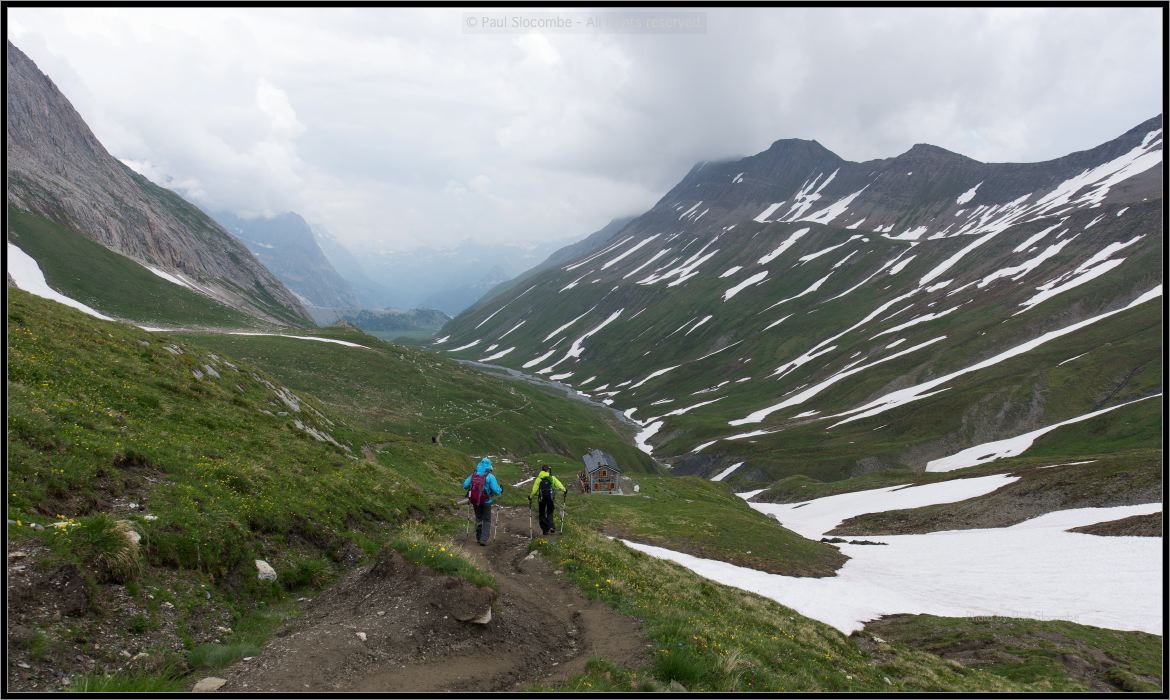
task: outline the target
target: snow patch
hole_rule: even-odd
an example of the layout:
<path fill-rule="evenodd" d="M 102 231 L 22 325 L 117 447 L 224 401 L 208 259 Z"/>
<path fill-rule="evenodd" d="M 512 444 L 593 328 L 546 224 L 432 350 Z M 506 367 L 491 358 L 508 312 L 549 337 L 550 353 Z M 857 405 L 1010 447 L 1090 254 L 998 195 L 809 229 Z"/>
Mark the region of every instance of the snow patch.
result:
<path fill-rule="evenodd" d="M 973 446 L 948 457 L 929 461 L 924 471 L 931 472 L 943 472 L 975 466 L 1000 459 L 1017 456 L 1029 449 L 1036 439 L 1058 428 L 1088 420 L 1115 410 L 1162 394 L 1157 394 L 1096 411 L 1044 427 L 1021 435 Z"/>
<path fill-rule="evenodd" d="M 811 230 L 806 227 L 793 232 L 790 236 L 775 249 L 758 260 L 758 264 L 766 264 L 770 262 L 780 255 Z"/>
<path fill-rule="evenodd" d="M 760 223 L 770 223 L 768 219 L 776 210 L 784 204 L 784 202 L 780 202 L 771 204 L 763 211 L 755 217 L 753 220 Z"/>
<path fill-rule="evenodd" d="M 7 245 L 7 255 L 6 270 L 15 282 L 17 287 L 29 293 L 73 308 L 98 319 L 109 321 L 115 320 L 80 302 L 61 294 L 49 286 L 35 259 L 9 241 Z"/>
<path fill-rule="evenodd" d="M 482 339 L 478 339 L 467 344 L 454 348 L 448 350 L 448 352 L 458 352 L 463 350 L 468 349 L 477 345 L 482 341 Z"/>
<path fill-rule="evenodd" d="M 289 335 L 285 334 L 256 332 L 234 331 L 227 332 L 231 335 L 250 336 L 266 336 L 281 337 L 312 341 L 342 345 L 342 346 L 367 349 L 372 349 L 367 346 L 351 342 L 336 339 L 308 336 Z"/>
<path fill-rule="evenodd" d="M 963 205 L 971 201 L 974 197 L 978 189 L 982 183 L 982 181 L 960 195 L 956 200 L 956 205 Z"/>
<path fill-rule="evenodd" d="M 722 481 L 746 462 L 738 462 L 723 470 L 718 474 L 710 479 L 712 481 Z"/>
<path fill-rule="evenodd" d="M 479 362 L 485 363 L 494 361 L 501 358 L 509 354 L 516 349 L 514 347 L 509 347 L 509 348 L 488 356 L 480 359 Z"/>
<path fill-rule="evenodd" d="M 660 234 L 656 234 L 644 239 L 617 256 L 613 258 L 601 266 L 601 270 L 607 269 L 640 249 L 647 244 L 658 238 Z"/>
<path fill-rule="evenodd" d="M 769 274 L 767 270 L 763 270 L 742 281 L 724 292 L 722 296 L 724 302 L 728 301 L 744 289 L 748 287 L 759 283 L 766 279 Z"/>

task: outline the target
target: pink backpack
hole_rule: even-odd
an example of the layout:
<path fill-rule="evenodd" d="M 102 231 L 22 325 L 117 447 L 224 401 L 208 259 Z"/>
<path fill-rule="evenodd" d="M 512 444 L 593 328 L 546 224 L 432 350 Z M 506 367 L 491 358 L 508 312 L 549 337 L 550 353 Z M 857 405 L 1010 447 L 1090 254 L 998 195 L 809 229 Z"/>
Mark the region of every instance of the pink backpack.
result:
<path fill-rule="evenodd" d="M 477 474 L 472 476 L 470 485 L 469 500 L 473 505 L 482 505 L 486 503 L 489 497 L 487 491 L 486 478 L 486 474 Z"/>

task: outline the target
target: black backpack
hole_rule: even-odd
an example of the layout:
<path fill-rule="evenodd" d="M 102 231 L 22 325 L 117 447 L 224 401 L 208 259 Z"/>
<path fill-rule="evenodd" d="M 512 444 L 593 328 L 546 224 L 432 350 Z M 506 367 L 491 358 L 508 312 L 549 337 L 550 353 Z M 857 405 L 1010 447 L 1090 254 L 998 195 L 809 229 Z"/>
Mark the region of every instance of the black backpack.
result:
<path fill-rule="evenodd" d="M 538 495 L 540 500 L 554 500 L 553 489 L 551 482 L 551 474 L 542 478 L 538 490 Z"/>

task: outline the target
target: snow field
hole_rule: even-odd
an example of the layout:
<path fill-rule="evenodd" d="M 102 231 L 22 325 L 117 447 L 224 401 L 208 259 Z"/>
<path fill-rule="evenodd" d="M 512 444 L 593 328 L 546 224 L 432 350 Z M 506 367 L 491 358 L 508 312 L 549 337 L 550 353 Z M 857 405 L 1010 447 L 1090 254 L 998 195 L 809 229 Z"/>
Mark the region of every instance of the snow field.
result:
<path fill-rule="evenodd" d="M 882 615 L 903 613 L 961 617 L 990 615 L 1048 620 L 1064 620 L 1114 629 L 1162 632 L 1161 570 L 1164 556 L 1161 539 L 1142 537 L 1103 537 L 1066 531 L 1071 528 L 1161 510 L 1161 503 L 1134 506 L 1056 511 L 1008 528 L 949 531 L 914 535 L 863 537 L 885 545 L 840 545 L 850 559 L 834 577 L 817 578 L 781 576 L 628 541 L 627 546 L 675 562 L 711 580 L 760 594 L 849 634 Z M 774 514 L 783 525 L 807 537 L 817 539 L 844 519 L 863 513 L 960 501 L 986 494 L 1016 480 L 1004 474 L 904 488 L 896 487 L 831 496 L 799 504 L 748 504 L 761 512 Z M 759 490 L 737 494 L 750 500 Z"/>

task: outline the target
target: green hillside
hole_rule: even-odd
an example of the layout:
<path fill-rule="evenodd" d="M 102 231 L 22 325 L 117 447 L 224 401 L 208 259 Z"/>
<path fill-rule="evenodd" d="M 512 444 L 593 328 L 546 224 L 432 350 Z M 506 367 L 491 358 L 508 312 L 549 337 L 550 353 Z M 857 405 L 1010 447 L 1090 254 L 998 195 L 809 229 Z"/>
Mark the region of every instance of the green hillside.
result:
<path fill-rule="evenodd" d="M 483 375 L 419 350 L 386 345 L 354 331 L 335 329 L 324 335 L 367 345 L 369 350 L 289 338 L 158 335 L 92 317 L 9 288 L 8 319 L 8 549 L 21 557 L 10 561 L 9 645 L 29 668 L 20 678 L 90 690 L 172 690 L 188 688 L 193 679 L 258 652 L 262 643 L 311 596 L 387 545 L 428 566 L 489 586 L 495 583 L 459 552 L 451 537 L 463 527 L 451 503 L 459 480 L 487 446 L 519 459 L 498 464 L 507 506 L 524 504 L 527 489 L 510 487 L 526 472 L 521 461 L 555 463 L 562 474 L 576 462 L 556 452 L 591 442 L 616 451 L 623 438 L 590 409 L 538 389 Z M 970 669 L 897 643 L 878 650 L 758 596 L 704 581 L 679 567 L 638 554 L 602 537 L 605 532 L 735 561 L 749 537 L 755 554 L 739 561 L 764 569 L 825 575 L 838 565 L 827 546 L 803 540 L 749 509 L 719 484 L 638 472 L 631 457 L 629 473 L 644 486 L 639 497 L 569 502 L 569 527 L 560 542 L 535 542 L 585 591 L 644 621 L 654 658 L 624 668 L 595 662 L 559 689 L 666 689 L 672 681 L 694 690 L 884 690 L 1041 690 L 1081 686 L 1047 675 L 1034 683 Z M 257 581 L 253 559 L 264 559 L 277 570 L 279 583 Z M 430 443 L 429 434 L 453 423 L 441 446 Z M 130 547 L 123 532 L 137 531 L 141 543 Z M 144 659 L 128 663 L 124 649 L 136 650 Z M 531 445 L 546 443 L 554 453 L 532 451 Z"/>
<path fill-rule="evenodd" d="M 50 286 L 65 295 L 112 316 L 147 324 L 246 327 L 261 325 L 257 320 L 203 295 L 165 280 L 137 263 L 61 225 L 38 215 L 17 209 L 9 205 L 8 210 L 7 238 L 36 260 Z"/>
<path fill-rule="evenodd" d="M 638 471 L 653 470 L 651 459 L 631 445 L 632 428 L 551 390 L 493 377 L 427 351 L 381 341 L 360 331 L 331 327 L 316 334 L 363 345 L 371 350 L 352 348 L 340 352 L 337 345 L 270 336 L 238 336 L 219 334 L 184 335 L 180 337 L 259 366 L 295 390 L 309 392 L 337 410 L 346 412 L 366 430 L 391 432 L 427 443 L 435 435 L 447 446 L 472 454 L 487 453 L 521 456 L 538 451 L 578 457 L 594 446 L 612 453 L 624 467 Z"/>
<path fill-rule="evenodd" d="M 455 356 L 478 360 L 483 346 L 526 316 L 529 320 L 503 342 L 518 349 L 497 362 L 519 369 L 554 341 L 542 342 L 551 331 L 597 304 L 626 311 L 587 342 L 582 361 L 563 364 L 554 371 L 574 372 L 565 381 L 588 393 L 607 381 L 619 407 L 637 406 L 636 418 L 645 419 L 705 401 L 716 402 L 668 419 L 653 439 L 655 454 L 690 473 L 713 474 L 718 466 L 746 460 L 748 466 L 731 477 L 740 491 L 759 487 L 797 473 L 828 481 L 923 461 L 921 455 L 967 447 L 980 434 L 998 436 L 1037 412 L 1050 424 L 1099 409 L 1104 398 L 1115 404 L 1155 393 L 1161 385 L 1162 323 L 1159 303 L 1145 303 L 991 367 L 954 379 L 947 390 L 887 413 L 833 427 L 834 421 L 799 415 L 811 408 L 826 416 L 858 406 L 888 391 L 959 370 L 1039 335 L 1128 302 L 1159 281 L 1105 276 L 1045 304 L 1045 317 L 1013 316 L 1022 288 L 983 297 L 942 318 L 873 341 L 880 324 L 867 324 L 835 340 L 829 350 L 778 379 L 770 374 L 825 339 L 857 323 L 869 309 L 897 298 L 898 286 L 801 306 L 791 304 L 760 314 L 771 302 L 796 295 L 832 270 L 833 258 L 827 255 L 723 302 L 719 296 L 731 283 L 715 274 L 700 275 L 680 288 L 624 286 L 607 296 L 584 284 L 560 294 L 557 290 L 583 270 L 545 272 L 537 289 L 506 308 L 479 331 L 474 322 L 504 306 L 503 298 L 477 315 L 457 317 L 443 332 L 454 334 L 439 350 L 483 337 L 482 343 Z M 1096 418 L 1088 435 L 1080 424 L 1046 435 L 1035 448 L 1072 455 L 1160 444 L 1157 402 L 1134 409 L 1143 416 L 1139 425 L 1124 421 L 1121 412 Z M 803 404 L 782 410 L 761 423 L 737 427 L 727 424 L 792 395 L 869 356 L 894 354 L 880 348 L 901 338 L 900 350 L 941 337 L 947 341 L 873 366 L 848 380 L 834 383 Z M 842 267 L 826 285 L 825 297 L 847 290 L 896 253 L 898 244 L 880 240 L 868 266 Z M 1147 236 L 1135 245 L 1126 264 L 1137 270 L 1156 268 L 1164 250 L 1159 236 Z M 719 268 L 750 262 L 776 243 L 774 237 L 721 260 Z M 792 256 L 841 241 L 850 231 L 829 229 L 808 245 L 803 238 Z M 608 312 L 595 310 L 563 334 L 567 342 L 605 321 Z M 715 317 L 690 335 L 676 330 L 707 315 Z M 563 348 L 543 363 L 522 371 L 532 372 L 564 356 Z M 750 439 L 726 439 L 753 430 L 769 431 Z M 935 309 L 956 304 L 939 291 Z M 1116 300 L 1099 310 L 1084 300 Z M 790 313 L 791 317 L 768 331 L 764 327 Z M 719 440 L 696 455 L 691 450 L 712 440 Z M 1015 241 L 988 245 L 989 254 Z M 601 377 L 587 386 L 577 382 L 593 375 Z M 1141 205 L 1142 214 L 1156 212 L 1156 205 Z M 1084 354 L 1080 362 L 1060 363 Z M 625 319 L 646 308 L 635 321 Z"/>

